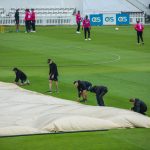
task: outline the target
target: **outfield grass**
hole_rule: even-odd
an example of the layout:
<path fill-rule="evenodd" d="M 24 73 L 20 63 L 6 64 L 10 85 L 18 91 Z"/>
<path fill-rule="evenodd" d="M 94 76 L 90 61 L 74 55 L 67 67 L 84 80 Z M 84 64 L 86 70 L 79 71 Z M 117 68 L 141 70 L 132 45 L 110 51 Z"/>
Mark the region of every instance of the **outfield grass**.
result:
<path fill-rule="evenodd" d="M 48 70 L 47 59 L 52 58 L 57 63 L 59 72 L 59 84 L 60 92 L 51 94 L 54 96 L 72 100 L 76 100 L 77 96 L 77 92 L 73 85 L 73 81 L 78 79 L 91 81 L 95 85 L 105 85 L 108 87 L 109 91 L 105 98 L 105 102 L 107 106 L 111 106 L 128 109 L 132 106 L 127 100 L 132 97 L 137 97 L 145 101 L 150 109 L 150 41 L 150 26 L 145 26 L 144 36 L 145 44 L 144 46 L 136 44 L 136 32 L 134 31 L 132 26 L 120 27 L 119 31 L 114 30 L 115 27 L 109 26 L 92 28 L 91 33 L 92 41 L 84 41 L 83 34 L 75 34 L 75 27 L 61 26 L 52 27 L 37 27 L 37 33 L 25 34 L 22 28 L 22 32 L 18 33 L 13 32 L 0 34 L 0 81 L 9 82 L 13 82 L 15 76 L 12 70 L 13 67 L 17 67 L 26 72 L 31 82 L 30 86 L 22 87 L 27 89 L 43 93 L 48 90 Z M 122 149 L 127 150 L 138 150 L 142 149 L 146 150 L 150 150 L 150 145 L 148 141 L 150 134 L 149 129 L 126 129 L 124 130 L 114 130 L 103 132 L 97 132 L 54 135 L 47 135 L 4 138 L 0 138 L 0 149 L 30 150 L 35 148 L 40 150 L 51 149 L 78 149 L 87 149 L 91 150 L 98 149 L 111 149 L 118 150 Z M 89 98 L 88 105 L 97 105 L 94 94 L 89 93 Z M 146 113 L 150 116 L 150 110 Z"/>

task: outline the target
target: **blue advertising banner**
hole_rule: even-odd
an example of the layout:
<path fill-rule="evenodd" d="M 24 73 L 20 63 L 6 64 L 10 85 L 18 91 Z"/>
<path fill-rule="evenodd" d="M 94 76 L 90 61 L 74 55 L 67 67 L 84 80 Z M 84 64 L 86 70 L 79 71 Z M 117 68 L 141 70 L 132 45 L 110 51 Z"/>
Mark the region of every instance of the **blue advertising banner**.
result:
<path fill-rule="evenodd" d="M 116 14 L 116 25 L 129 25 L 130 24 L 129 15 L 130 14 Z"/>
<path fill-rule="evenodd" d="M 103 25 L 103 15 L 101 14 L 91 14 L 90 16 L 90 20 L 91 26 L 99 26 Z"/>

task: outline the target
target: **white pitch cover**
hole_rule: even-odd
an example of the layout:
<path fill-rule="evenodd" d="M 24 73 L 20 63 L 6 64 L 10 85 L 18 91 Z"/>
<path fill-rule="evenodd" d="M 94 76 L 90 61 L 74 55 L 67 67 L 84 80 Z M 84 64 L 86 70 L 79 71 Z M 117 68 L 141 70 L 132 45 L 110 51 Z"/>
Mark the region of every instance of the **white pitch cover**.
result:
<path fill-rule="evenodd" d="M 44 95 L 39 93 L 23 89 L 12 83 L 8 83 L 0 82 L 0 136 L 26 135 L 31 134 L 39 134 L 57 132 L 67 132 L 82 131 L 101 130 L 125 128 L 133 128 L 137 127 L 146 128 L 150 128 L 150 118 L 135 112 L 128 110 L 110 107 L 105 107 L 84 105 L 77 102 L 62 99 Z"/>

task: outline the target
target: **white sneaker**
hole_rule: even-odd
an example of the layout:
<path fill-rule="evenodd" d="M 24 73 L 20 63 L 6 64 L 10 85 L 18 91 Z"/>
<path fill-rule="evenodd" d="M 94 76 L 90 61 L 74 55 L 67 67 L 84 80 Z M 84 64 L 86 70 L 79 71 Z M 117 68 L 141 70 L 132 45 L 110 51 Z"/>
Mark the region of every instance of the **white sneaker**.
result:
<path fill-rule="evenodd" d="M 91 38 L 88 38 L 88 40 L 91 40 Z"/>
<path fill-rule="evenodd" d="M 27 84 L 30 85 L 30 81 L 28 80 L 27 79 Z"/>
<path fill-rule="evenodd" d="M 24 85 L 27 85 L 25 84 L 30 85 L 30 81 L 27 79 L 24 83 Z"/>
<path fill-rule="evenodd" d="M 78 31 L 75 32 L 78 34 L 80 34 L 80 32 Z"/>
<path fill-rule="evenodd" d="M 51 95 L 52 91 L 51 90 L 47 92 L 49 92 Z"/>
<path fill-rule="evenodd" d="M 86 39 L 85 39 L 86 41 L 88 40 Z"/>

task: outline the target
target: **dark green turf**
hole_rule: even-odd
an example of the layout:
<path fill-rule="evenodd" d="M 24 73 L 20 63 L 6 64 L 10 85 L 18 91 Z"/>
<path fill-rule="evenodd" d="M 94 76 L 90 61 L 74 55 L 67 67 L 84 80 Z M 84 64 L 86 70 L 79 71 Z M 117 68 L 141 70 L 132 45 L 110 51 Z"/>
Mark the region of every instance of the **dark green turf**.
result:
<path fill-rule="evenodd" d="M 14 78 L 14 73 L 11 71 L 13 67 L 17 67 L 26 72 L 32 84 L 23 88 L 25 88 L 43 93 L 48 90 L 48 70 L 47 59 L 52 58 L 57 63 L 59 72 L 59 85 L 60 91 L 58 94 L 54 93 L 51 95 L 72 100 L 76 100 L 77 96 L 77 92 L 73 85 L 73 81 L 78 79 L 91 81 L 95 85 L 105 85 L 108 87 L 109 91 L 105 98 L 105 102 L 107 106 L 111 106 L 129 109 L 131 106 L 127 99 L 134 97 L 138 97 L 145 101 L 150 108 L 150 41 L 150 26 L 145 26 L 144 36 L 145 44 L 144 46 L 136 44 L 136 33 L 132 26 L 123 27 L 119 27 L 119 31 L 115 31 L 113 26 L 97 27 L 91 29 L 91 41 L 84 41 L 83 34 L 75 34 L 75 27 L 61 26 L 51 27 L 37 27 L 37 33 L 33 33 L 25 34 L 22 27 L 20 34 L 13 32 L 0 34 L 0 81 L 9 82 L 13 82 Z M 123 149 L 127 150 L 150 149 L 150 144 L 147 142 L 150 136 L 149 129 L 133 129 L 129 130 L 115 130 L 104 132 L 83 133 L 37 136 L 5 138 L 0 138 L 0 149 L 13 149 L 17 150 L 28 149 L 39 149 L 43 150 L 48 149 L 87 149 L 91 150 L 96 149 Z M 96 100 L 94 94 L 89 93 L 89 98 L 88 105 L 96 105 Z M 148 110 L 148 114 L 150 117 L 150 110 Z"/>
<path fill-rule="evenodd" d="M 150 146 L 149 142 L 150 136 L 147 132 L 150 132 L 150 129 L 121 129 L 117 130 L 106 131 L 92 132 L 73 133 L 59 134 L 46 135 L 26 136 L 14 137 L 4 138 L 0 138 L 0 144 L 1 150 L 45 150 L 49 149 L 64 150 L 149 150 Z"/>

